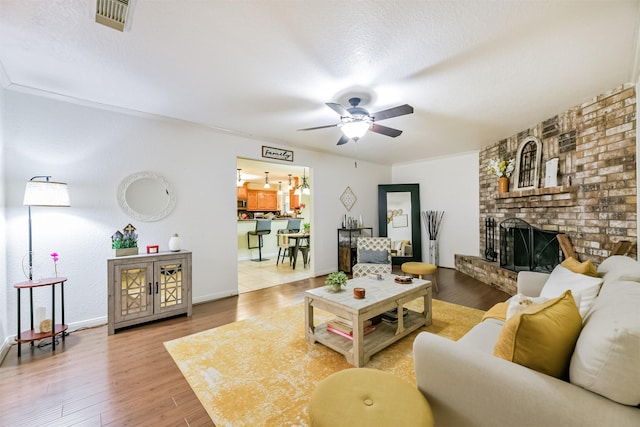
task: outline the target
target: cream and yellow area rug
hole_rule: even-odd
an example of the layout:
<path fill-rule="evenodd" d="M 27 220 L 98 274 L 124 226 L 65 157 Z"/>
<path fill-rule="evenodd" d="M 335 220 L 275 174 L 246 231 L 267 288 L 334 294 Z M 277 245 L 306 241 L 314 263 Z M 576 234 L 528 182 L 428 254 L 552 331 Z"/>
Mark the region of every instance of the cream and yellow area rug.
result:
<path fill-rule="evenodd" d="M 352 367 L 343 356 L 318 343 L 311 345 L 304 339 L 304 305 L 300 303 L 265 315 L 258 316 L 167 342 L 165 346 L 217 427 L 230 426 L 308 426 L 308 398 L 318 383 L 332 373 Z M 419 331 L 426 331 L 457 340 L 482 319 L 483 311 L 444 302 L 433 300 L 433 324 L 422 328 L 373 356 L 366 367 L 391 372 L 415 384 L 412 347 L 415 336 Z M 331 319 L 334 315 L 315 309 L 315 325 Z M 413 308 L 421 310 L 417 303 Z"/>

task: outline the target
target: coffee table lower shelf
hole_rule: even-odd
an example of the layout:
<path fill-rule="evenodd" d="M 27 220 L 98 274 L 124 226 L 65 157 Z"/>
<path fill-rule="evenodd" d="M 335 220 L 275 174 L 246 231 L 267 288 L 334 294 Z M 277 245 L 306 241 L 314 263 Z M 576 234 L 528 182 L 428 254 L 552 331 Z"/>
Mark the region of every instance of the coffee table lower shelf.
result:
<path fill-rule="evenodd" d="M 382 322 L 376 325 L 375 330 L 364 336 L 363 341 L 364 365 L 370 360 L 371 356 L 395 342 L 403 338 L 426 324 L 425 314 L 410 310 L 403 320 L 403 331 L 397 332 L 398 324 L 393 324 Z M 358 360 L 354 360 L 353 353 L 353 340 L 344 337 L 327 330 L 326 323 L 314 327 L 313 334 L 310 334 L 310 339 L 318 342 L 345 356 L 348 362 L 357 367 L 361 366 Z"/>

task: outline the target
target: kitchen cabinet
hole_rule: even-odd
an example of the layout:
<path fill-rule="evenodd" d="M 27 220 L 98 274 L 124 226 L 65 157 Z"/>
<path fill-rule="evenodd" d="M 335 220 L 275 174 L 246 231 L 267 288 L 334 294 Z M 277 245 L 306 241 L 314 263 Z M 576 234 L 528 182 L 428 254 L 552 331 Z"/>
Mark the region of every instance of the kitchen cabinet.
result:
<path fill-rule="evenodd" d="M 167 317 L 184 314 L 191 317 L 192 309 L 191 274 L 192 270 L 191 262 L 192 254 L 186 251 L 159 254 L 127 256 L 108 259 L 108 334 L 114 334 L 117 329 Z"/>
<path fill-rule="evenodd" d="M 278 208 L 277 191 L 262 191 L 258 193 L 257 206 L 258 210 L 277 210 Z"/>
<path fill-rule="evenodd" d="M 295 195 L 294 192 L 295 190 L 292 189 L 289 195 L 290 199 L 289 205 L 291 210 L 292 210 L 300 205 L 300 197 L 299 195 Z"/>
<path fill-rule="evenodd" d="M 244 185 L 240 187 L 237 187 L 237 199 L 240 200 L 247 200 L 248 196 L 248 190 L 246 186 L 247 185 Z"/>
<path fill-rule="evenodd" d="M 247 210 L 270 211 L 274 211 L 278 210 L 278 200 L 277 191 L 248 190 L 247 206 Z"/>
<path fill-rule="evenodd" d="M 257 205 L 257 201 L 258 191 L 248 190 L 247 199 L 247 210 L 256 210 L 258 209 Z"/>

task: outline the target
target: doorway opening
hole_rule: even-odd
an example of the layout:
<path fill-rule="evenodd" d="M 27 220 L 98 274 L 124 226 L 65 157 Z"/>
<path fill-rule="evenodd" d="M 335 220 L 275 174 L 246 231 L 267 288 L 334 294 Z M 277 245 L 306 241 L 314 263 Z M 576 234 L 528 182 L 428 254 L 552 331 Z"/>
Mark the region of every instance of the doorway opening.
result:
<path fill-rule="evenodd" d="M 239 294 L 308 278 L 313 276 L 311 261 L 312 257 L 310 232 L 305 232 L 306 225 L 312 226 L 311 215 L 312 194 L 310 189 L 310 169 L 304 166 L 278 163 L 242 158 L 237 158 L 237 244 L 238 286 Z M 250 233 L 255 231 L 259 220 L 261 228 L 265 228 L 265 219 L 270 226 L 268 233 L 262 235 L 261 239 Z M 282 236 L 291 224 L 298 226 L 300 230 L 287 239 Z M 296 243 L 298 248 L 295 260 L 293 259 Z M 303 182 L 309 187 L 306 191 Z M 258 249 L 261 240 L 263 245 Z"/>

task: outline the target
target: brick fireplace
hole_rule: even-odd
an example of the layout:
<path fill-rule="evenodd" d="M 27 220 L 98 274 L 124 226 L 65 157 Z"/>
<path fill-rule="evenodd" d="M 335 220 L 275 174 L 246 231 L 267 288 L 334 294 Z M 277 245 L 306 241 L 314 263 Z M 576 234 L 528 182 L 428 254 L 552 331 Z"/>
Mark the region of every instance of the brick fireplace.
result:
<path fill-rule="evenodd" d="M 499 268 L 499 263 L 485 260 L 485 219 L 493 218 L 498 225 L 507 218 L 518 218 L 540 229 L 567 234 L 580 261 L 590 260 L 597 265 L 608 256 L 614 244 L 621 240 L 637 241 L 636 128 L 636 85 L 625 84 L 566 111 L 483 149 L 479 154 L 480 220 L 480 255 L 456 255 L 455 264 L 457 269 L 510 294 L 515 294 L 516 272 Z M 531 136 L 538 138 L 542 145 L 538 188 L 511 191 L 498 194 L 498 179 L 487 171 L 489 159 L 515 159 L 520 142 Z M 545 163 L 552 158 L 559 158 L 557 186 L 545 188 Z M 514 188 L 516 176 L 512 175 L 510 188 Z M 499 243 L 495 242 L 495 248 L 499 249 Z"/>

